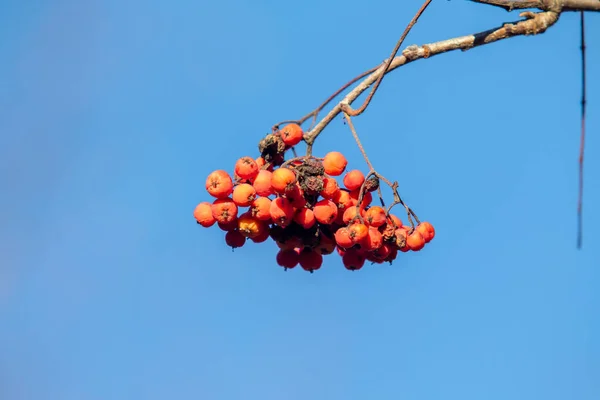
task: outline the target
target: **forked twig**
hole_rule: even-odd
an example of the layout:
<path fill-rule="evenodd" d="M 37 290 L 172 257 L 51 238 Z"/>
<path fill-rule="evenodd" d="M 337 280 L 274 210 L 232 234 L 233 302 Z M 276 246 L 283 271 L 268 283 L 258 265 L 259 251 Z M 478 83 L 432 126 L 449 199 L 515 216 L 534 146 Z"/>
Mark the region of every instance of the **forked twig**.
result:
<path fill-rule="evenodd" d="M 405 29 L 399 40 L 397 42 L 390 56 L 386 62 L 384 71 L 380 74 L 371 91 L 363 104 L 358 109 L 354 109 L 348 104 L 342 104 L 342 111 L 346 114 L 352 116 L 358 116 L 364 112 L 370 103 L 381 82 L 386 74 L 392 62 L 400 48 L 406 37 L 430 3 L 433 0 L 426 0 Z"/>
<path fill-rule="evenodd" d="M 376 71 L 380 66 L 376 66 L 362 73 L 349 81 L 331 95 L 322 103 L 315 109 L 298 120 L 292 120 L 282 121 L 274 125 L 272 129 L 275 131 L 279 129 L 279 126 L 283 124 L 294 123 L 301 125 L 305 122 L 312 117 L 313 121 L 310 128 L 307 130 L 311 130 L 314 126 L 316 124 L 319 112 L 338 96 L 345 90 L 353 84 L 370 74 Z"/>

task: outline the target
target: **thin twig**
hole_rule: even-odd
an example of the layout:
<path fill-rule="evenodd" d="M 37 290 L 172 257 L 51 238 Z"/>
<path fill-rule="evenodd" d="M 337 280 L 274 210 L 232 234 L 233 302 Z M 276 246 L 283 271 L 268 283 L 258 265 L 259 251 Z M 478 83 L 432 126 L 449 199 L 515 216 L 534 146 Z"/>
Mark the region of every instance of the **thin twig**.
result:
<path fill-rule="evenodd" d="M 398 182 L 393 182 L 393 183 L 375 170 L 366 153 L 359 138 L 350 116 L 344 112 L 344 117 L 359 148 L 369 168 L 369 170 L 362 185 L 361 186 L 356 207 L 357 212 L 351 223 L 356 219 L 362 220 L 359 210 L 364 198 L 367 181 L 371 176 L 374 176 L 388 185 L 392 189 L 394 197 L 394 202 L 386 209 L 386 216 L 389 217 L 390 211 L 395 205 L 400 204 L 405 208 L 411 228 L 411 232 L 416 227 L 412 218 L 414 217 L 418 225 L 420 222 L 415 212 L 402 200 L 398 191 Z M 380 188 L 378 188 L 381 202 L 383 207 L 385 208 L 382 195 Z"/>
<path fill-rule="evenodd" d="M 377 70 L 380 66 L 376 66 L 362 73 L 349 81 L 331 95 L 322 103 L 315 109 L 298 120 L 292 120 L 282 121 L 278 123 L 273 126 L 273 130 L 276 131 L 281 124 L 295 123 L 301 125 L 305 122 L 310 118 L 313 117 L 313 122 L 311 126 L 308 130 L 312 129 L 316 123 L 319 112 L 338 96 L 345 90 L 353 84 L 370 74 Z"/>
<path fill-rule="evenodd" d="M 368 166 L 370 171 L 374 171 L 373 165 L 372 164 L 369 159 L 359 138 L 354 126 L 350 117 L 347 113 L 344 112 L 345 119 L 358 146 Z"/>
<path fill-rule="evenodd" d="M 544 9 L 543 1 L 537 0 L 532 0 L 528 1 L 522 0 L 523 1 L 515 0 L 470 0 L 470 1 L 477 3 L 499 7 L 504 9 L 509 12 L 516 9 L 526 9 L 533 8 Z"/>
<path fill-rule="evenodd" d="M 311 127 L 308 129 L 312 129 L 317 121 L 318 113 L 340 94 L 350 86 L 366 76 L 376 71 L 379 66 L 367 70 L 348 82 L 334 93 L 328 98 L 318 107 L 310 113 L 306 115 L 300 119 L 301 123 L 305 122 L 308 118 L 313 117 L 313 121 Z"/>
<path fill-rule="evenodd" d="M 385 66 L 384 73 L 380 74 L 376 82 L 367 98 L 360 108 L 354 109 L 348 104 L 342 104 L 342 111 L 351 116 L 357 116 L 361 114 L 366 110 L 379 86 L 406 37 L 430 3 L 433 0 L 426 0 L 405 29 L 402 35 L 396 44 L 390 56 L 387 60 Z"/>
<path fill-rule="evenodd" d="M 366 90 L 379 79 L 381 74 L 386 74 L 402 66 L 420 59 L 427 58 L 440 54 L 457 50 L 467 50 L 501 40 L 522 35 L 533 35 L 543 33 L 558 20 L 559 14 L 553 11 L 536 13 L 525 12 L 520 15 L 527 19 L 505 24 L 500 27 L 474 34 L 440 41 L 420 46 L 412 45 L 403 50 L 401 55 L 395 57 L 387 69 L 383 64 L 373 73 L 367 76 L 319 121 L 314 128 L 304 135 L 304 140 L 310 146 L 318 136 L 341 112 L 344 104 L 350 105 L 355 100 Z"/>
<path fill-rule="evenodd" d="M 582 85 L 581 110 L 581 130 L 580 139 L 579 162 L 579 183 L 578 206 L 577 212 L 578 218 L 577 249 L 581 249 L 582 245 L 582 217 L 583 195 L 583 188 L 584 184 L 583 175 L 584 157 L 585 135 L 586 103 L 586 55 L 585 36 L 584 13 L 582 10 L 580 13 L 581 31 L 581 35 Z"/>

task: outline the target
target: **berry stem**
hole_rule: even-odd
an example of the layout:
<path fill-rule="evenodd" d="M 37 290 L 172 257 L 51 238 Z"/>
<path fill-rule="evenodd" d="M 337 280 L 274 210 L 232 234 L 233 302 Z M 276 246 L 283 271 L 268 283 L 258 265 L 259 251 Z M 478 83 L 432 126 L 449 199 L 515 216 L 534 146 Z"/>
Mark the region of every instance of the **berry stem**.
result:
<path fill-rule="evenodd" d="M 399 194 L 398 189 L 398 182 L 393 182 L 393 183 L 375 170 L 367 155 L 365 150 L 359 138 L 350 116 L 344 111 L 344 117 L 359 148 L 369 168 L 369 172 L 365 178 L 360 190 L 357 206 L 357 215 L 352 219 L 360 218 L 362 223 L 362 217 L 360 217 L 359 208 L 363 201 L 366 184 L 369 177 L 374 176 L 383 181 L 392 189 L 394 196 L 394 202 L 390 205 L 386 211 L 386 216 L 389 216 L 390 211 L 395 205 L 400 204 L 405 208 L 411 228 L 411 233 L 415 227 L 413 216 L 417 224 L 421 223 L 413 210 L 404 203 Z M 378 189 L 378 193 L 383 207 L 384 203 L 380 187 Z"/>
<path fill-rule="evenodd" d="M 374 171 L 373 165 L 372 165 L 360 140 L 354 126 L 350 117 L 347 113 L 344 112 L 345 121 L 346 121 L 357 144 L 370 170 L 370 172 Z"/>

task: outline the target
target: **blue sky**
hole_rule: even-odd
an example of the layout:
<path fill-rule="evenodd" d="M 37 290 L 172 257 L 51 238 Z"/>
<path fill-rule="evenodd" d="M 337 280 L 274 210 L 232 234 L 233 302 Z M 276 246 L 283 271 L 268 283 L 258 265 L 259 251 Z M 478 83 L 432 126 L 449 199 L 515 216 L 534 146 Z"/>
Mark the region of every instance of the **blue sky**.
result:
<path fill-rule="evenodd" d="M 566 14 L 543 36 L 518 38 L 469 51 L 446 54 L 405 66 L 387 77 L 367 112 L 353 121 L 373 162 L 380 173 L 399 181 L 402 197 L 437 229 L 437 238 L 420 253 L 403 254 L 392 266 L 371 266 L 353 274 L 344 270 L 338 257 L 328 257 L 319 273 L 309 274 L 297 269 L 285 273 L 274 263 L 275 247 L 272 243 L 229 250 L 219 229 L 200 229 L 191 216 L 196 203 L 209 199 L 203 188 L 206 175 L 214 169 L 232 169 L 237 157 L 257 154 L 257 142 L 276 121 L 303 116 L 350 78 L 384 60 L 419 5 L 419 1 L 306 1 L 300 2 L 233 0 L 168 2 L 132 0 L 80 1 L 1 1 L 0 6 L 0 219 L 0 398 L 9 400 L 168 399 L 491 399 L 597 399 L 600 395 L 600 250 L 596 245 L 600 240 L 600 79 L 600 15 L 587 15 L 589 87 L 584 249 L 575 250 L 580 83 L 579 27 L 577 14 Z M 405 42 L 420 44 L 488 29 L 519 17 L 498 9 L 455 0 L 434 1 Z M 347 128 L 338 117 L 315 144 L 315 155 L 338 149 L 348 156 L 351 168 L 366 168 Z"/>

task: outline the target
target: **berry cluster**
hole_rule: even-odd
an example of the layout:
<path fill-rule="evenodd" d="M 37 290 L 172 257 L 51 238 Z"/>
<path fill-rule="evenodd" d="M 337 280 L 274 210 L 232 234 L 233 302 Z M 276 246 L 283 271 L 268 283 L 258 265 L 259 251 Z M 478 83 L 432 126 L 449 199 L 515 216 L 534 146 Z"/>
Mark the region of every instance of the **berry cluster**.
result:
<path fill-rule="evenodd" d="M 298 124 L 289 124 L 268 136 L 258 145 L 262 155 L 257 158 L 241 157 L 235 164 L 233 177 L 223 169 L 214 171 L 206 178 L 206 190 L 216 200 L 198 204 L 193 212 L 197 223 L 204 227 L 216 225 L 225 232 L 225 242 L 233 248 L 241 247 L 249 240 L 260 243 L 272 238 L 280 249 L 276 256 L 276 262 L 287 270 L 299 265 L 305 270 L 312 272 L 322 267 L 323 256 L 337 252 L 342 258 L 344 266 L 350 270 L 358 270 L 368 261 L 375 263 L 392 262 L 400 251 L 419 251 L 435 236 L 434 226 L 427 222 L 420 223 L 415 227 L 403 225 L 401 219 L 377 205 L 371 205 L 373 197 L 371 193 L 379 188 L 379 180 L 375 175 L 366 180 L 361 170 L 350 170 L 342 178 L 342 188 L 336 179 L 346 172 L 347 160 L 341 152 L 330 152 L 322 159 L 309 156 L 299 157 L 284 161 L 284 152 L 302 140 L 303 132 Z"/>

